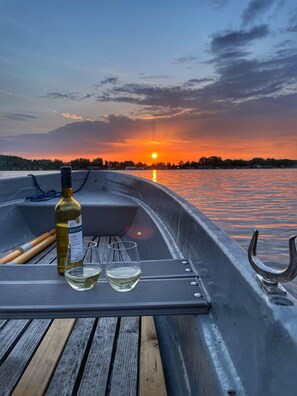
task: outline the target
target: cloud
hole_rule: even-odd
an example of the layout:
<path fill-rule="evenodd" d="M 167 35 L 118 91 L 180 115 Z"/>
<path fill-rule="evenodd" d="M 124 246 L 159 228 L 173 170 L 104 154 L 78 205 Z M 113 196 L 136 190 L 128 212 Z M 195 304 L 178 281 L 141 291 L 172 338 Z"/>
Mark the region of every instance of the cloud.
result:
<path fill-rule="evenodd" d="M 210 46 L 211 51 L 214 53 L 218 53 L 222 52 L 238 50 L 238 48 L 244 47 L 253 41 L 267 36 L 269 34 L 269 30 L 267 25 L 263 24 L 263 25 L 256 26 L 249 30 L 229 31 L 223 34 L 216 34 L 212 36 L 212 40 Z"/>
<path fill-rule="evenodd" d="M 291 25 L 288 29 L 288 31 L 293 32 L 297 32 L 297 22 L 295 25 Z"/>
<path fill-rule="evenodd" d="M 118 77 L 110 76 L 112 77 L 107 77 L 102 80 L 101 80 L 99 84 L 97 84 L 97 87 L 108 84 L 114 85 L 118 83 L 119 80 Z"/>
<path fill-rule="evenodd" d="M 246 24 L 252 22 L 274 5 L 274 3 L 279 0 L 251 0 L 247 8 L 243 11 L 242 16 L 242 20 L 243 24 Z"/>
<path fill-rule="evenodd" d="M 297 32 L 297 11 L 295 11 L 291 17 L 289 23 L 289 25 L 287 29 L 288 32 L 293 32 L 293 33 Z"/>
<path fill-rule="evenodd" d="M 190 109 L 185 109 L 184 107 L 158 106 L 146 106 L 142 107 L 137 111 L 131 113 L 132 116 L 135 116 L 141 119 L 150 120 L 150 119 L 175 118 L 178 116 L 181 116 L 187 113 L 193 111 Z"/>
<path fill-rule="evenodd" d="M 214 78 L 199 78 L 201 79 L 194 78 L 196 79 L 191 79 L 187 81 L 182 85 L 187 88 L 192 87 L 206 83 L 208 83 L 214 81 Z"/>
<path fill-rule="evenodd" d="M 212 88 L 216 91 L 220 98 L 235 104 L 240 102 L 254 100 L 267 97 L 272 97 L 276 98 L 288 94 L 290 90 L 296 91 L 297 77 L 297 51 L 283 49 L 277 52 L 272 56 L 260 60 L 252 59 L 236 59 L 231 62 L 226 62 L 222 59 L 216 59 L 215 65 L 219 78 Z"/>
<path fill-rule="evenodd" d="M 290 45 L 294 45 L 294 44 L 293 40 L 288 39 L 286 40 L 285 40 L 275 45 L 276 48 L 286 48 L 292 46 Z"/>
<path fill-rule="evenodd" d="M 143 151 L 147 141 L 164 141 L 164 130 L 168 130 L 167 120 L 160 119 L 157 127 L 154 120 L 150 119 L 132 119 L 127 117 L 110 115 L 103 121 L 83 121 L 73 122 L 55 130 L 45 133 L 40 133 L 10 136 L 0 138 L 1 153 L 19 153 L 19 155 L 28 156 L 43 155 L 52 156 L 54 152 L 55 158 L 59 158 L 59 156 L 67 156 L 72 158 L 90 156 L 96 157 L 103 156 L 107 153 L 115 159 L 120 159 L 120 152 L 126 160 L 134 146 L 137 151 L 141 146 Z M 171 142 L 166 143 L 171 147 L 178 141 L 180 145 L 180 139 L 174 136 L 174 131 L 171 136 Z"/>
<path fill-rule="evenodd" d="M 167 75 L 162 74 L 156 75 L 146 75 L 143 73 L 139 73 L 139 78 L 145 80 L 163 79 L 170 79 L 171 77 Z"/>
<path fill-rule="evenodd" d="M 121 83 L 118 78 L 113 76 L 104 78 L 100 83 L 100 91 L 89 92 L 87 96 L 79 92 L 72 92 L 63 94 L 58 92 L 52 92 L 48 96 L 63 99 L 77 100 L 92 96 L 96 101 L 104 103 L 112 102 L 117 103 L 127 103 L 138 107 L 131 114 L 134 118 L 138 117 L 151 118 L 168 118 L 188 114 L 209 114 L 224 111 L 245 101 L 252 100 L 267 96 L 275 96 L 284 94 L 288 87 L 293 86 L 293 81 L 296 77 L 296 58 L 293 53 L 286 52 L 286 48 L 267 59 L 252 59 L 247 47 L 254 41 L 267 36 L 269 32 L 267 25 L 260 25 L 249 29 L 243 29 L 214 34 L 211 39 L 210 50 L 214 57 L 208 62 L 213 64 L 216 72 L 216 78 L 191 78 L 183 83 L 169 85 L 147 82 Z M 195 57 L 185 57 L 178 59 L 189 60 Z"/>
<path fill-rule="evenodd" d="M 224 51 L 219 52 L 215 55 L 216 56 L 207 62 L 211 64 L 226 63 L 224 64 L 229 63 L 239 60 L 237 59 L 243 59 L 251 55 L 250 51 L 245 50 L 241 49 L 234 50 L 232 49 L 227 49 Z"/>
<path fill-rule="evenodd" d="M 194 56 L 190 55 L 188 56 L 186 56 L 175 58 L 174 61 L 175 64 L 187 64 L 197 61 L 198 58 Z"/>
<path fill-rule="evenodd" d="M 4 114 L 3 118 L 14 120 L 23 121 L 30 121 L 34 119 L 37 119 L 37 117 L 30 114 L 16 113 L 9 113 L 5 115 Z"/>
<path fill-rule="evenodd" d="M 105 91 L 101 94 L 97 96 L 97 100 L 101 102 L 115 102 L 128 103 L 146 106 L 165 106 L 174 107 L 187 106 L 187 101 L 192 101 L 193 97 L 193 91 L 189 89 L 186 89 L 179 85 L 167 86 L 163 86 L 144 84 L 125 84 Z"/>
<path fill-rule="evenodd" d="M 91 98 L 92 96 L 92 94 L 91 93 L 85 94 L 83 94 L 79 92 L 61 93 L 59 92 L 50 92 L 45 95 L 45 97 L 53 99 L 58 99 L 73 100 L 78 101 Z"/>
<path fill-rule="evenodd" d="M 212 61 L 217 74 L 216 78 L 190 79 L 179 85 L 137 84 L 124 84 L 104 90 L 96 99 L 103 102 L 113 102 L 134 104 L 138 106 L 138 110 L 135 110 L 132 116 L 146 119 L 186 119 L 190 117 L 207 120 L 218 118 L 222 124 L 231 117 L 237 120 L 241 117 L 252 116 L 253 111 L 260 117 L 271 117 L 271 109 L 283 119 L 282 114 L 289 114 L 289 118 L 295 117 L 293 113 L 297 81 L 297 51 L 283 47 L 275 53 L 262 59 L 247 59 L 242 55 L 243 51 L 236 51 L 231 61 L 225 54 L 215 57 Z M 226 48 L 225 42 L 220 48 Z M 252 38 L 258 34 L 251 34 Z M 243 42 L 247 42 L 246 38 Z"/>
<path fill-rule="evenodd" d="M 64 93 L 64 94 L 57 92 L 51 92 L 46 94 L 46 97 L 56 99 L 76 99 L 79 94 L 80 93 L 75 92 L 69 93 Z"/>
<path fill-rule="evenodd" d="M 83 120 L 83 117 L 78 115 L 67 113 L 61 113 L 62 115 L 63 116 L 69 119 L 78 120 Z"/>
<path fill-rule="evenodd" d="M 110 116 L 106 121 L 80 121 L 71 123 L 47 133 L 39 133 L 8 136 L 0 139 L 1 152 L 15 152 L 16 146 L 21 148 L 23 152 L 33 153 L 40 152 L 47 154 L 63 152 L 66 155 L 90 155 L 94 153 L 99 153 L 111 148 L 114 144 L 121 145 L 126 144 L 126 138 L 127 130 L 131 134 L 133 130 L 134 121 L 123 117 Z"/>
<path fill-rule="evenodd" d="M 102 80 L 97 84 L 94 84 L 92 88 L 87 93 L 77 92 L 50 92 L 45 95 L 45 97 L 52 99 L 57 99 L 75 101 L 83 101 L 83 100 L 92 98 L 97 90 L 99 88 L 107 86 L 113 86 L 117 84 L 119 80 L 118 77 L 110 76 L 112 77 L 107 77 Z"/>
<path fill-rule="evenodd" d="M 114 102 L 135 104 L 141 106 L 149 106 L 162 109 L 168 114 L 168 109 L 179 109 L 190 109 L 194 112 L 211 112 L 220 111 L 228 106 L 234 106 L 241 102 L 256 99 L 267 96 L 277 96 L 284 95 L 286 90 L 294 87 L 297 82 L 297 53 L 287 50 L 282 50 L 270 57 L 262 60 L 248 60 L 240 58 L 228 63 L 223 62 L 221 58 L 214 61 L 217 73 L 217 78 L 213 80 L 209 79 L 191 79 L 184 83 L 179 85 L 166 86 L 143 84 L 124 84 L 104 91 L 96 97 L 98 101 L 107 102 Z"/>
<path fill-rule="evenodd" d="M 228 0 L 206 0 L 207 3 L 213 3 L 214 8 L 222 8 L 230 1 Z"/>

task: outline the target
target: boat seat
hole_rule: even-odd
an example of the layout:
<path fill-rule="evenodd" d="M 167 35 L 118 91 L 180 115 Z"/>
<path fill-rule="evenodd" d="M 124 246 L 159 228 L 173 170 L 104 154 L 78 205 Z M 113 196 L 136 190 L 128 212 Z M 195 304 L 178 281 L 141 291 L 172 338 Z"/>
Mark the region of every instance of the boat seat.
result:
<path fill-rule="evenodd" d="M 115 207 L 119 206 L 124 207 L 136 207 L 137 205 L 136 201 L 129 197 L 119 194 L 103 191 L 82 191 L 75 194 L 75 198 L 79 201 L 81 205 L 89 205 L 109 207 Z M 59 197 L 56 197 L 46 201 L 35 201 L 33 202 L 29 200 L 22 201 L 17 204 L 20 207 L 28 207 L 32 208 L 37 206 L 46 207 L 53 207 L 57 204 L 60 199 Z"/>
<path fill-rule="evenodd" d="M 93 317 L 118 316 L 207 314 L 209 310 L 210 305 L 203 293 L 199 279 L 187 260 L 163 259 L 165 260 L 150 260 L 141 262 L 142 276 L 136 288 L 129 293 L 114 293 L 105 277 L 105 268 L 106 263 L 102 263 L 103 271 L 98 286 L 87 293 L 77 293 L 68 287 L 64 278 L 57 273 L 56 266 L 52 264 L 7 265 L 0 267 L 0 295 L 1 305 L 0 318 L 6 319 L 49 318 Z"/>
<path fill-rule="evenodd" d="M 132 198 L 119 194 L 102 191 L 97 191 L 91 192 L 87 191 L 83 191 L 76 194 L 75 196 L 82 206 L 82 211 L 83 219 L 88 219 L 83 221 L 83 229 L 84 235 L 123 235 L 125 230 L 131 225 L 135 216 L 138 206 L 136 201 Z M 47 201 L 32 202 L 28 200 L 20 202 L 16 204 L 27 225 L 33 234 L 37 235 L 55 227 L 55 218 L 54 209 L 60 198 L 54 198 Z"/>

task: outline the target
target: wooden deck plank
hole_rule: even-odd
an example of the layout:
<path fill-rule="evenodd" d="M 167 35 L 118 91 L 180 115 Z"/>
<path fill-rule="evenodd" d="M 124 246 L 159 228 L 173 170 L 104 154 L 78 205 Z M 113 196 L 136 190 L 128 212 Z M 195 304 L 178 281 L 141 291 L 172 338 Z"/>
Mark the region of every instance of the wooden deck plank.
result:
<path fill-rule="evenodd" d="M 5 327 L 3 323 L 3 328 L 1 328 L 0 335 L 0 347 L 1 345 L 0 354 L 0 364 L 2 363 L 5 358 L 5 357 L 13 347 L 17 341 L 22 335 L 28 325 L 29 325 L 30 321 L 28 320 L 11 320 L 9 321 L 5 321 Z"/>
<path fill-rule="evenodd" d="M 58 364 L 48 388 L 45 394 L 48 396 L 57 396 L 55 395 L 63 396 L 76 394 L 75 388 L 80 374 L 80 370 L 90 336 L 91 335 L 95 319 L 78 319 L 69 338 L 66 346 Z"/>
<path fill-rule="evenodd" d="M 140 396 L 149 396 L 154 395 L 163 396 L 167 396 L 167 392 L 165 382 L 163 369 L 155 326 L 153 317 L 142 317 L 141 328 L 140 362 L 140 371 L 139 375 L 140 387 Z"/>
<path fill-rule="evenodd" d="M 79 396 L 85 396 L 96 395 L 100 396 L 105 395 L 109 372 L 109 368 L 112 363 L 112 357 L 115 340 L 115 336 L 118 318 L 100 318 L 96 328 L 93 340 L 82 377 L 78 393 Z"/>
<path fill-rule="evenodd" d="M 43 395 L 46 389 L 64 348 L 70 334 L 75 323 L 75 319 L 61 320 L 63 319 L 55 319 L 53 322 L 29 364 L 21 379 L 18 383 L 17 386 L 11 396 L 34 396 Z"/>
<path fill-rule="evenodd" d="M 54 242 L 45 248 L 45 249 L 38 253 L 26 262 L 26 264 L 34 264 L 39 263 L 37 264 L 49 263 L 53 263 L 53 262 L 56 258 L 56 251 L 55 246 L 56 248 L 56 242 Z"/>
<path fill-rule="evenodd" d="M 107 237 L 100 237 L 99 246 L 99 253 L 100 261 L 103 262 L 107 262 L 107 247 L 110 242 L 110 237 L 106 236 Z"/>
<path fill-rule="evenodd" d="M 118 343 L 113 367 L 111 375 L 109 394 L 111 396 L 137 396 L 138 378 L 138 355 L 139 333 L 139 317 L 126 317 L 121 319 L 121 323 L 119 335 L 117 343 Z"/>
<path fill-rule="evenodd" d="M 1 320 L 0 321 L 0 331 L 1 329 L 7 322 L 7 320 L 5 319 Z"/>
<path fill-rule="evenodd" d="M 1 367 L 0 375 L 1 395 L 10 395 L 13 389 L 18 381 L 31 358 L 48 328 L 52 320 L 33 320 L 30 324 L 23 335 L 14 347 L 9 355 L 3 363 Z"/>

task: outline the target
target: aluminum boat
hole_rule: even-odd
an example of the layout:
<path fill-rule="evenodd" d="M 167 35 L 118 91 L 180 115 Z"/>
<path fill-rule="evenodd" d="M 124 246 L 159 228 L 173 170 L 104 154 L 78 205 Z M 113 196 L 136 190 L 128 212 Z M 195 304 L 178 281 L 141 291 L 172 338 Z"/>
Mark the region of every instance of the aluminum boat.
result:
<path fill-rule="evenodd" d="M 294 237 L 290 241 L 290 261 L 288 269 L 281 271 L 271 270 L 256 256 L 257 231 L 254 232 L 248 254 L 232 239 L 194 206 L 164 186 L 141 178 L 119 172 L 94 170 L 73 172 L 73 187 L 76 191 L 75 198 L 82 204 L 83 235 L 118 236 L 125 240 L 135 240 L 138 245 L 142 262 L 184 261 L 182 272 L 187 270 L 198 280 L 200 293 L 195 293 L 195 282 L 189 282 L 191 293 L 196 294 L 197 302 L 202 294 L 208 308 L 203 311 L 192 312 L 187 305 L 179 304 L 178 311 L 174 311 L 174 304 L 165 306 L 164 311 L 152 310 L 158 337 L 164 369 L 168 395 L 271 395 L 294 395 L 297 391 L 297 301 L 290 281 L 296 274 L 296 251 Z M 54 208 L 60 197 L 42 194 L 49 191 L 60 192 L 60 173 L 54 173 L 49 175 L 30 176 L 0 180 L 0 258 L 19 246 L 54 228 Z M 3 317 L 13 318 L 6 306 Z M 180 291 L 176 285 L 175 294 L 178 301 Z M 0 265 L 0 284 L 3 272 Z M 0 300 L 0 313 L 4 308 Z M 149 281 L 155 281 L 152 274 Z M 8 266 L 13 267 L 12 261 Z"/>

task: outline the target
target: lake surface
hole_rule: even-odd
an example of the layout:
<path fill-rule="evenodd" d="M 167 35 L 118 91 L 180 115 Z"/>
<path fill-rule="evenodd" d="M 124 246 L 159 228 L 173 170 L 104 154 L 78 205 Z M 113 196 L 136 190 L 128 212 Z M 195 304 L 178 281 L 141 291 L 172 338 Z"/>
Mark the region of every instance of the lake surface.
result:
<path fill-rule="evenodd" d="M 247 169 L 239 170 L 163 170 L 127 171 L 123 172 L 139 176 L 167 186 L 197 207 L 222 229 L 233 238 L 246 250 L 252 234 L 252 226 L 256 225 L 260 232 L 258 254 L 264 262 L 278 268 L 286 266 L 289 260 L 288 251 L 288 238 L 293 234 L 297 234 L 297 169 Z M 0 171 L 0 178 L 24 175 L 30 173 L 39 174 L 52 172 L 31 172 L 27 171 L 21 172 L 13 171 L 7 172 Z"/>
<path fill-rule="evenodd" d="M 257 226 L 260 233 L 258 244 L 258 256 L 267 264 L 277 267 L 287 266 L 289 260 L 288 251 L 288 238 L 297 232 L 297 169 L 232 169 L 230 170 L 185 170 L 129 171 L 129 173 L 149 179 L 168 187 L 197 207 L 222 229 L 236 240 L 240 246 L 247 250 L 252 233 L 252 226 Z"/>

